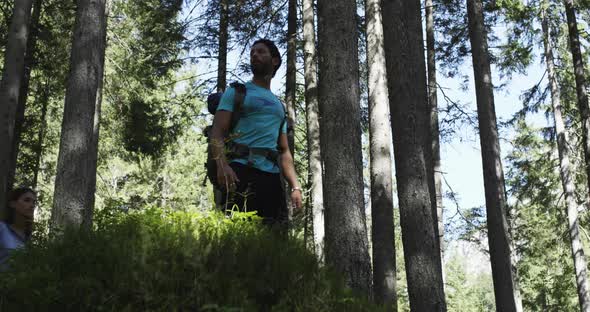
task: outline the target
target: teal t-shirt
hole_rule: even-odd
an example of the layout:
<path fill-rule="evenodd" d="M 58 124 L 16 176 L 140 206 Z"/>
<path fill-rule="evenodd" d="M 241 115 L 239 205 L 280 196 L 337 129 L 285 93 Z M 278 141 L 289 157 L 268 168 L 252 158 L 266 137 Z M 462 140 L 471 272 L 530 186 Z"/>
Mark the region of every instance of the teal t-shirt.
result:
<path fill-rule="evenodd" d="M 246 82 L 246 95 L 241 110 L 242 114 L 231 135 L 235 143 L 247 145 L 252 148 L 268 148 L 276 151 L 279 133 L 279 128 L 285 117 L 285 110 L 280 100 L 268 89 L 258 86 L 251 82 Z M 273 173 L 279 173 L 279 167 L 261 155 L 254 155 L 253 160 L 253 167 L 266 172 Z M 217 110 L 233 111 L 234 105 L 235 89 L 230 87 L 224 93 L 221 99 Z M 236 159 L 232 161 L 244 164 L 248 163 L 247 159 Z M 281 129 L 281 133 L 286 133 L 286 122 Z"/>

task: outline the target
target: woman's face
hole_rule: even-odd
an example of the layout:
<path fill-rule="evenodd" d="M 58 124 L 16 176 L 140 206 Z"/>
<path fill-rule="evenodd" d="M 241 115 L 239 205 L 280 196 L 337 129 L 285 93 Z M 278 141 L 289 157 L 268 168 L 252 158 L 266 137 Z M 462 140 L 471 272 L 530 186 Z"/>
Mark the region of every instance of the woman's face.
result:
<path fill-rule="evenodd" d="M 20 215 L 28 219 L 33 219 L 34 215 L 34 212 L 36 204 L 36 195 L 30 192 L 28 192 L 21 195 L 16 201 L 12 201 L 11 204 L 12 208 L 14 209 L 15 215 Z"/>

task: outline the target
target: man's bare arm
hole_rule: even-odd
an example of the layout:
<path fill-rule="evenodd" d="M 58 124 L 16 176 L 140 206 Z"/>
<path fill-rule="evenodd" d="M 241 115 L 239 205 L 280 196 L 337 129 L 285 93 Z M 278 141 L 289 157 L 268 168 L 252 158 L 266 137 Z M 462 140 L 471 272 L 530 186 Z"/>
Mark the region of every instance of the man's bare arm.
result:
<path fill-rule="evenodd" d="M 302 205 L 302 190 L 297 178 L 297 175 L 294 166 L 294 162 L 293 157 L 290 151 L 288 143 L 287 135 L 281 132 L 279 139 L 279 150 L 280 154 L 279 159 L 279 165 L 281 168 L 283 175 L 291 187 L 291 202 L 299 209 Z"/>
<path fill-rule="evenodd" d="M 220 185 L 226 186 L 226 188 L 231 188 L 235 182 L 239 180 L 234 172 L 229 165 L 225 156 L 225 145 L 224 138 L 229 129 L 231 122 L 232 112 L 228 111 L 220 110 L 215 113 L 211 135 L 210 146 L 213 158 L 215 159 L 217 167 L 217 180 Z"/>

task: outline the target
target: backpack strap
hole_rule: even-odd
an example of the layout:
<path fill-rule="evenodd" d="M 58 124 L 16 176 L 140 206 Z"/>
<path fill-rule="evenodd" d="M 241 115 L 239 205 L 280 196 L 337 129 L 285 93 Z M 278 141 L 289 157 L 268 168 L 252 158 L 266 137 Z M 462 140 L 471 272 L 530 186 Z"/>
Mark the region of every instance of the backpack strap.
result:
<path fill-rule="evenodd" d="M 234 99 L 234 107 L 231 119 L 230 127 L 229 132 L 231 132 L 237 124 L 242 113 L 241 111 L 246 95 L 246 85 L 238 82 L 234 82 L 229 85 L 234 88 L 235 92 Z"/>

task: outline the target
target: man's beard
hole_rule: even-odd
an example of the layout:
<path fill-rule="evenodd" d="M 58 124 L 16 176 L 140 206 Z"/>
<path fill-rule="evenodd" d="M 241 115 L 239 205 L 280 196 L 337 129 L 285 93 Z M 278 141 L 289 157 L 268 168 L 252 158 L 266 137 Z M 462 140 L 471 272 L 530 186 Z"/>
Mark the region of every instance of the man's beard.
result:
<path fill-rule="evenodd" d="M 250 68 L 254 76 L 258 77 L 262 77 L 271 76 L 272 78 L 272 73 L 273 69 L 271 65 L 269 64 L 263 64 L 259 63 L 257 64 L 252 64 L 251 63 Z"/>

